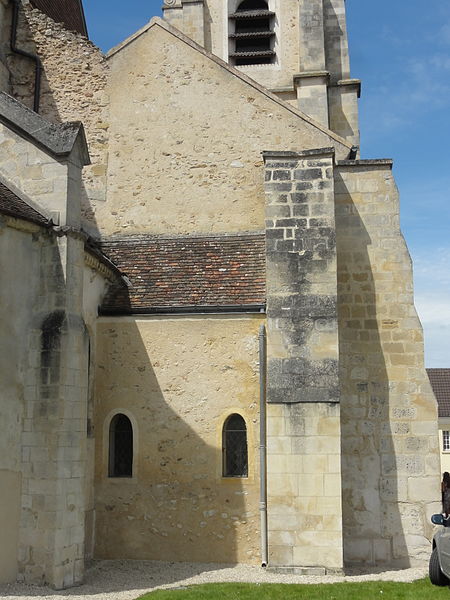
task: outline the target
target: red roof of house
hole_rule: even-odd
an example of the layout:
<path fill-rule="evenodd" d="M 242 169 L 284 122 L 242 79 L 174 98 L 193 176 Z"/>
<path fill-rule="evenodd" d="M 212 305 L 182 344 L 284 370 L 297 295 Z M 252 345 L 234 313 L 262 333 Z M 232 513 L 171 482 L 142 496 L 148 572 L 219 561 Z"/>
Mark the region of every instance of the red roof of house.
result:
<path fill-rule="evenodd" d="M 439 417 L 450 417 L 450 368 L 428 368 L 427 371 L 432 388 L 438 403 L 438 411 Z"/>
<path fill-rule="evenodd" d="M 202 309 L 235 310 L 241 307 L 245 310 L 257 310 L 265 305 L 265 234 L 243 235 L 228 235 L 213 237 L 166 238 L 143 235 L 105 240 L 101 244 L 101 250 L 128 278 L 131 285 L 127 290 L 122 287 L 112 288 L 103 303 L 101 312 L 122 314 Z"/>
<path fill-rule="evenodd" d="M 21 199 L 0 181 L 0 213 L 33 222 L 41 225 L 48 226 L 49 220 Z"/>
<path fill-rule="evenodd" d="M 83 0 L 31 0 L 32 5 L 46 14 L 56 22 L 62 23 L 69 29 L 77 32 L 87 37 L 88 36 L 82 1 Z"/>

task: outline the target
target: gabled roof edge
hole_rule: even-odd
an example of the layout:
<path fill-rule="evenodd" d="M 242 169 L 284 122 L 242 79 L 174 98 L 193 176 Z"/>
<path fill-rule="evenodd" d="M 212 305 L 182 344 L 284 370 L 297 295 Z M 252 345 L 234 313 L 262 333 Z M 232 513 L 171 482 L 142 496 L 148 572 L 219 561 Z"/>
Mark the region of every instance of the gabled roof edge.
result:
<path fill-rule="evenodd" d="M 213 54 L 210 53 L 179 30 L 162 19 L 158 17 L 153 17 L 150 22 L 120 44 L 109 51 L 106 55 L 107 60 L 112 57 L 153 27 L 158 26 L 185 43 L 205 56 L 255 89 L 288 111 L 297 116 L 348 149 L 352 149 L 352 143 L 342 138 L 337 134 L 316 121 L 298 109 L 287 103 L 281 100 L 274 94 L 251 78 Z"/>

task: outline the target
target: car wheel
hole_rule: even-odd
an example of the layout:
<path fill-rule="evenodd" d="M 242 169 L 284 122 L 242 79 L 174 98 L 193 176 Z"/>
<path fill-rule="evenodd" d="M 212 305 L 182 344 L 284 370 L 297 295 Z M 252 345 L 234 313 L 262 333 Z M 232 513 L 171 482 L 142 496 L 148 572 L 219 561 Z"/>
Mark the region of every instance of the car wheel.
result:
<path fill-rule="evenodd" d="M 440 567 L 438 556 L 437 546 L 435 547 L 432 552 L 429 563 L 429 577 L 432 584 L 438 586 L 446 586 L 450 584 L 449 579 L 445 576 Z"/>

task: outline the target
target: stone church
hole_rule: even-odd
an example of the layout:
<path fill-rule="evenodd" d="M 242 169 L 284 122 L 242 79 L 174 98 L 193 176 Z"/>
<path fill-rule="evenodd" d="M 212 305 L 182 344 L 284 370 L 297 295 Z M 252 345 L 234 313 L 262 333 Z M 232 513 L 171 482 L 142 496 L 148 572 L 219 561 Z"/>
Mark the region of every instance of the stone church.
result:
<path fill-rule="evenodd" d="M 362 84 L 350 75 L 345 0 L 165 0 L 162 19 L 156 18 L 105 55 L 88 40 L 81 0 L 0 0 L 0 379 L 0 582 L 19 580 L 65 588 L 82 581 L 86 561 L 92 558 L 247 563 L 311 573 L 340 572 L 350 565 L 405 567 L 429 558 L 432 514 L 440 495 L 436 405 L 424 367 L 422 330 L 414 307 L 411 262 L 399 225 L 399 199 L 390 159 L 360 159 L 357 104 Z"/>

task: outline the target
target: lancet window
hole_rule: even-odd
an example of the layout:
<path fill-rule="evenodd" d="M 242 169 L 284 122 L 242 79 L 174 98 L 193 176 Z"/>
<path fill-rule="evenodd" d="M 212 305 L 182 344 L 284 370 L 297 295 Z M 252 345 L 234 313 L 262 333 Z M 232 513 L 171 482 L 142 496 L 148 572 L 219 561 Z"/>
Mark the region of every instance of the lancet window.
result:
<path fill-rule="evenodd" d="M 222 448 L 223 454 L 223 477 L 248 477 L 248 459 L 247 436 L 247 429 L 243 417 L 238 414 L 231 414 L 224 423 L 223 430 Z"/>
<path fill-rule="evenodd" d="M 112 418 L 109 431 L 109 466 L 108 471 L 109 477 L 132 477 L 133 473 L 133 428 L 130 420 L 126 415 L 118 413 Z"/>

